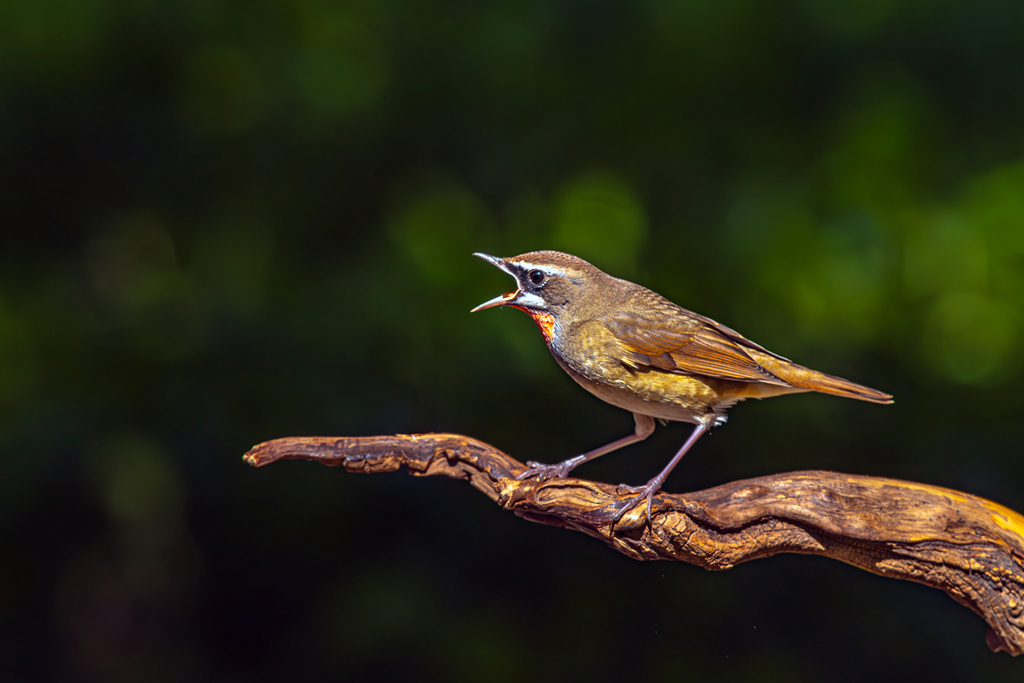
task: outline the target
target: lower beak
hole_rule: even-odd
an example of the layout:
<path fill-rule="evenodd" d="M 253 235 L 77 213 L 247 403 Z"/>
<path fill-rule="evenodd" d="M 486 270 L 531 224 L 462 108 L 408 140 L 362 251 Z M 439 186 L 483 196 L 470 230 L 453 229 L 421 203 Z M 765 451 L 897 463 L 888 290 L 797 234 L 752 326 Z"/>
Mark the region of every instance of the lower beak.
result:
<path fill-rule="evenodd" d="M 519 290 L 506 293 L 479 305 L 471 310 L 471 313 L 494 307 L 508 304 L 515 300 L 519 294 Z"/>

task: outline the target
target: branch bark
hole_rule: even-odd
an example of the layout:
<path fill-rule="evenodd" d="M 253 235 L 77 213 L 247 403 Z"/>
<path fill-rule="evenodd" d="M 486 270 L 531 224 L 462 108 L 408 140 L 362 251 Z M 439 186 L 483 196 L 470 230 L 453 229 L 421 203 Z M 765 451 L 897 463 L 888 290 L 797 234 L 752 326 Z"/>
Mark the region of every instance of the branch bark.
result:
<path fill-rule="evenodd" d="M 492 446 L 455 433 L 363 437 L 303 437 L 278 439 L 257 445 L 243 457 L 246 463 L 258 467 L 283 459 L 305 459 L 362 473 L 391 472 L 404 468 L 415 476 L 441 475 L 467 480 L 499 505 L 528 520 L 584 532 L 637 560 L 677 560 L 720 571 L 742 562 L 786 552 L 827 556 L 887 577 L 919 582 L 942 590 L 983 617 L 990 627 L 986 640 L 991 649 L 1017 655 L 1024 653 L 1024 515 L 971 494 L 926 484 L 822 471 L 791 472 L 732 482 L 706 490 L 684 494 L 657 493 L 648 526 L 646 504 L 640 504 L 617 519 L 630 496 L 616 494 L 616 486 L 574 478 L 540 482 L 515 479 L 527 466 Z"/>

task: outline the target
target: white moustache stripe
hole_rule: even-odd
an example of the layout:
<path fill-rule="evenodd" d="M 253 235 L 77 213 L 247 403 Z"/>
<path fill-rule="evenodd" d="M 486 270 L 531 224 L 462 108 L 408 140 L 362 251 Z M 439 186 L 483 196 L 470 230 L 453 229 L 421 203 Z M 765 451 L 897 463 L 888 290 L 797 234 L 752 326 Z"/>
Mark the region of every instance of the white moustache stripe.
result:
<path fill-rule="evenodd" d="M 524 292 L 515 298 L 515 303 L 529 308 L 546 309 L 547 305 L 543 298 L 534 293 Z"/>

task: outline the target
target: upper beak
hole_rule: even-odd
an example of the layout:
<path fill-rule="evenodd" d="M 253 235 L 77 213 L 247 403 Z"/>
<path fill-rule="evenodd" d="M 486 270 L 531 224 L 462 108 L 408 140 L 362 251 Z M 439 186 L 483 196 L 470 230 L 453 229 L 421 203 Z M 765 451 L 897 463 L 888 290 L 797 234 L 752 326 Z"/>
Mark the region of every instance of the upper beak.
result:
<path fill-rule="evenodd" d="M 520 293 L 519 289 L 499 296 L 487 301 L 471 310 L 471 312 L 475 312 L 487 309 L 492 307 L 504 305 L 513 301 Z M 472 254 L 488 262 L 514 277 L 514 275 L 501 258 L 482 253 Z"/>

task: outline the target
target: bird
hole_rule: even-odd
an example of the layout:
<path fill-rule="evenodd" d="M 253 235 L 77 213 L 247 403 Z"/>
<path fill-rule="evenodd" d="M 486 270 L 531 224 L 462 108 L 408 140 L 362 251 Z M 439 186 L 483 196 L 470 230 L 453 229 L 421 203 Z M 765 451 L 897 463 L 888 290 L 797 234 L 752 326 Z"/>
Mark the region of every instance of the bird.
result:
<path fill-rule="evenodd" d="M 619 485 L 618 492 L 626 498 L 617 518 L 646 500 L 648 523 L 654 498 L 669 474 L 703 434 L 727 421 L 727 410 L 742 400 L 805 392 L 817 392 L 881 404 L 893 403 L 892 395 L 797 364 L 753 342 L 727 326 L 686 309 L 643 286 L 607 274 L 581 258 L 562 252 L 544 250 L 503 258 L 483 253 L 473 254 L 515 278 L 517 288 L 478 305 L 471 312 L 502 306 L 523 310 L 534 320 L 557 364 L 584 389 L 608 403 L 634 414 L 634 432 L 600 447 L 551 465 L 529 460 L 520 480 L 536 477 L 540 481 L 566 477 L 574 468 L 605 454 L 646 439 L 655 431 L 656 421 L 693 423 L 694 430 L 660 473 L 641 486 Z"/>

